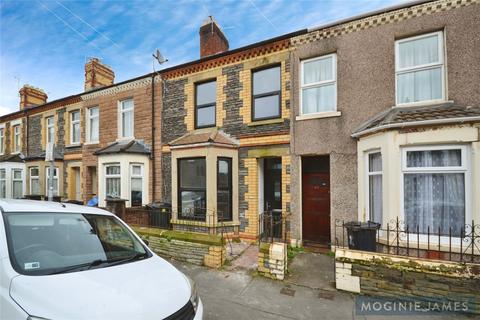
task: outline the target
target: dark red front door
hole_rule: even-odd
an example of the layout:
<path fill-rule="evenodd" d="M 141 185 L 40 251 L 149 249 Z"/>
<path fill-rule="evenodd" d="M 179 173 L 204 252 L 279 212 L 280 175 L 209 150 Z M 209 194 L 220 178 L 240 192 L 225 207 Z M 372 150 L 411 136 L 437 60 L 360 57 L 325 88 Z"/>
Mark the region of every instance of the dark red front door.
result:
<path fill-rule="evenodd" d="M 303 180 L 302 189 L 303 197 L 302 201 L 303 215 L 303 240 L 324 244 L 328 244 L 330 241 L 330 187 L 329 174 L 328 172 L 316 173 L 308 173 L 304 172 L 302 182 Z"/>

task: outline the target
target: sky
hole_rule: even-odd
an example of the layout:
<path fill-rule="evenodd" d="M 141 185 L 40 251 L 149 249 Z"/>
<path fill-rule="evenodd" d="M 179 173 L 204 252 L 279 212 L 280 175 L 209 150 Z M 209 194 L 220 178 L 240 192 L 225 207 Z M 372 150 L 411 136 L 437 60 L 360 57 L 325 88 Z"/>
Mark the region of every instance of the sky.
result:
<path fill-rule="evenodd" d="M 17 111 L 19 103 L 18 91 L 25 83 L 41 88 L 48 94 L 48 101 L 83 92 L 84 64 L 89 57 L 98 57 L 106 64 L 112 67 L 115 73 L 115 83 L 152 72 L 152 53 L 158 48 L 169 61 L 161 67 L 164 68 L 199 59 L 199 27 L 209 15 L 213 15 L 228 39 L 232 49 L 305 28 L 316 26 L 399 3 L 406 0 L 215 0 L 155 0 L 64 1 L 60 0 L 0 0 L 0 115 Z M 161 68 L 156 64 L 156 71 Z"/>

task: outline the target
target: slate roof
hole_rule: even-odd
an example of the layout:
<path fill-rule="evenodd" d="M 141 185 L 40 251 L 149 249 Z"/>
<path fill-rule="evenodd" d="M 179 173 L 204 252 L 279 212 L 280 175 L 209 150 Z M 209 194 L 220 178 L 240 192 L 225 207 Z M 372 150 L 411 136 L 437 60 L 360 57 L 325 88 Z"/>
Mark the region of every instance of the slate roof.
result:
<path fill-rule="evenodd" d="M 32 154 L 25 158 L 26 161 L 41 160 L 45 160 L 46 151 L 43 151 L 36 154 Z M 54 160 L 63 160 L 64 158 L 62 153 L 55 149 L 53 153 Z"/>
<path fill-rule="evenodd" d="M 197 144 L 210 143 L 234 147 L 237 147 L 239 143 L 234 139 L 222 131 L 215 129 L 208 130 L 203 130 L 190 132 L 170 142 L 169 145 L 173 147 L 178 146 L 184 146 Z"/>
<path fill-rule="evenodd" d="M 18 154 L 12 154 L 4 155 L 0 156 L 0 162 L 24 162 L 24 157 L 22 154 L 16 153 Z"/>
<path fill-rule="evenodd" d="M 405 126 L 422 125 L 424 121 L 432 121 L 439 124 L 444 123 L 455 123 L 457 119 L 459 123 L 471 121 L 480 121 L 480 106 L 462 106 L 451 102 L 442 104 L 414 107 L 395 107 L 383 112 L 372 118 L 353 132 L 352 137 L 358 137 L 370 133 L 390 128 L 400 128 Z"/>
<path fill-rule="evenodd" d="M 143 154 L 150 155 L 151 153 L 150 147 L 145 144 L 142 140 L 132 140 L 128 141 L 118 141 L 111 144 L 101 149 L 98 150 L 93 154 L 97 155 L 110 154 L 122 153 L 139 154 Z"/>

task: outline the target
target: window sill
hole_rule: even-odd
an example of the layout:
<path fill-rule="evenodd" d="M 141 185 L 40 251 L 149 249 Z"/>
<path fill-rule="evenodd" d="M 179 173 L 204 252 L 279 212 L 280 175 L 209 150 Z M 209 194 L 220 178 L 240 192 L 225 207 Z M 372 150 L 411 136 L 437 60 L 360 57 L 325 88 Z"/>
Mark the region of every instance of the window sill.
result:
<path fill-rule="evenodd" d="M 274 118 L 276 119 L 271 119 L 263 120 L 253 121 L 247 124 L 247 126 L 258 126 L 263 125 L 274 124 L 283 123 L 284 121 L 284 119 L 282 118 Z"/>
<path fill-rule="evenodd" d="M 64 147 L 67 148 L 72 148 L 81 147 L 82 145 L 81 143 L 78 143 L 74 144 L 70 144 Z"/>
<path fill-rule="evenodd" d="M 99 141 L 94 141 L 90 142 L 86 142 L 82 145 L 95 145 L 99 144 Z"/>
<path fill-rule="evenodd" d="M 393 108 L 415 107 L 428 106 L 432 105 L 436 105 L 446 103 L 452 103 L 455 101 L 451 100 L 445 100 L 439 99 L 441 100 L 432 100 L 417 102 L 400 104 L 396 104 Z"/>
<path fill-rule="evenodd" d="M 327 112 L 324 112 L 311 114 L 301 115 L 297 116 L 296 119 L 298 121 L 314 119 L 328 118 L 331 117 L 337 117 L 341 116 L 341 112 L 339 111 L 331 111 Z"/>
<path fill-rule="evenodd" d="M 135 137 L 119 137 L 121 138 L 117 138 L 116 141 L 117 142 L 127 142 L 133 140 L 135 140 Z"/>

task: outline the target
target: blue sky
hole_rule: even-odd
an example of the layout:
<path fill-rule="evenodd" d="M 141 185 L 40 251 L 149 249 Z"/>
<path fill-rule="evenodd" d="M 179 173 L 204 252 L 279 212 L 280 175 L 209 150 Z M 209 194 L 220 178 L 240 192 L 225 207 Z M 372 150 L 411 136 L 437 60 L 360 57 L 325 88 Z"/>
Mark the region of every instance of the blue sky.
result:
<path fill-rule="evenodd" d="M 25 83 L 44 89 L 47 93 L 50 101 L 83 91 L 84 63 L 88 57 L 99 57 L 114 69 L 117 83 L 152 71 L 152 53 L 158 47 L 169 60 L 164 68 L 199 58 L 199 43 L 198 28 L 208 15 L 213 15 L 220 24 L 229 40 L 231 49 L 308 27 L 319 25 L 402 2 L 398 0 L 313 0 L 298 1 L 244 0 L 231 1 L 225 0 L 125 1 L 64 1 L 30 0 L 26 1 L 2 0 L 0 4 L 0 115 L 18 110 L 18 89 Z"/>

